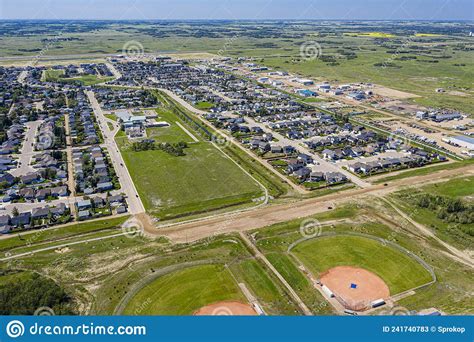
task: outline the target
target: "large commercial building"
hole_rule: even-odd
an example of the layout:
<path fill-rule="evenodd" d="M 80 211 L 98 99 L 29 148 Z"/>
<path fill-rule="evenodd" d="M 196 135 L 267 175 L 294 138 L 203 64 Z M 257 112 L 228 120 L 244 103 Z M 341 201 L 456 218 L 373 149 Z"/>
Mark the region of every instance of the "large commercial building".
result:
<path fill-rule="evenodd" d="M 456 144 L 462 147 L 466 148 L 470 150 L 474 150 L 474 138 L 473 138 L 466 136 L 461 135 L 459 136 L 451 137 L 448 139 L 451 143 Z"/>

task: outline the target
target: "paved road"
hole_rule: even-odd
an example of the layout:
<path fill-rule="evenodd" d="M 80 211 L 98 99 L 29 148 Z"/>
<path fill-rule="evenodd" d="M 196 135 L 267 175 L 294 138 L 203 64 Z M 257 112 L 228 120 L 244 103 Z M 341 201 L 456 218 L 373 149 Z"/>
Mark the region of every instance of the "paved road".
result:
<path fill-rule="evenodd" d="M 122 191 L 126 194 L 130 213 L 134 215 L 144 213 L 145 209 L 139 195 L 134 183 L 131 177 L 116 143 L 114 138 L 120 128 L 116 122 L 105 117 L 101 108 L 92 91 L 87 91 L 86 93 L 88 97 L 102 132 L 104 139 L 104 145 L 107 149 L 111 158 L 114 167 L 122 187 Z M 114 124 L 114 129 L 112 132 L 108 127 L 107 122 Z"/>
<path fill-rule="evenodd" d="M 289 139 L 279 133 L 268 128 L 262 123 L 257 122 L 249 117 L 245 117 L 246 121 L 252 126 L 257 126 L 261 128 L 265 131 L 270 131 L 273 135 L 280 142 L 278 143 L 285 146 L 287 145 L 291 146 L 295 148 L 301 152 L 311 156 L 316 163 L 319 163 L 321 169 L 334 172 L 339 172 L 343 174 L 350 180 L 355 184 L 363 188 L 371 186 L 371 184 L 364 181 L 355 175 L 345 170 L 340 167 L 321 158 L 309 148 L 303 145 L 300 145 L 301 141 L 297 141 Z"/>
<path fill-rule="evenodd" d="M 18 82 L 24 85 L 26 83 L 25 81 L 28 74 L 28 71 L 25 70 L 20 73 L 18 78 Z"/>
<path fill-rule="evenodd" d="M 35 152 L 34 149 L 35 138 L 39 127 L 43 121 L 38 120 L 36 121 L 32 121 L 25 124 L 27 128 L 24 139 L 22 148 L 19 155 L 17 155 L 18 159 L 18 168 L 10 171 L 11 174 L 16 177 L 22 176 L 35 171 L 35 169 L 30 166 L 30 162 L 33 155 L 40 153 L 41 152 Z"/>
<path fill-rule="evenodd" d="M 75 218 L 77 212 L 75 202 L 72 198 L 76 197 L 76 184 L 74 176 L 73 156 L 72 147 L 72 140 L 70 126 L 69 115 L 65 114 L 65 120 L 66 142 L 67 163 L 68 173 L 68 186 L 70 191 L 70 195 L 69 206 L 72 214 Z M 67 96 L 66 99 L 67 102 Z"/>
<path fill-rule="evenodd" d="M 116 79 L 118 79 L 122 77 L 122 75 L 115 67 L 112 63 L 108 62 L 105 62 L 106 65 L 112 73 Z"/>

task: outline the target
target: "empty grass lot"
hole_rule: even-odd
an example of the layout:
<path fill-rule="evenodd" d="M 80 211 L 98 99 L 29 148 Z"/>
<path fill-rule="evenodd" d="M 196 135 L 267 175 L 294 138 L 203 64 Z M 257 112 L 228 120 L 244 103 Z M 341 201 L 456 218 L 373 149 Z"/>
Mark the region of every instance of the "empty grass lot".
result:
<path fill-rule="evenodd" d="M 391 198 L 398 207 L 410 216 L 416 221 L 432 230 L 441 239 L 461 249 L 472 249 L 474 238 L 473 232 L 474 228 L 474 224 L 467 221 L 450 221 L 439 217 L 439 209 L 425 208 L 418 205 L 418 199 L 420 195 L 427 194 L 455 199 L 460 199 L 464 202 L 466 206 L 472 205 L 474 190 L 474 177 L 469 177 L 461 177 L 450 180 L 446 182 L 431 184 L 415 189 L 411 188 L 394 193 Z"/>
<path fill-rule="evenodd" d="M 123 313 L 125 315 L 189 315 L 201 308 L 201 307 L 222 301 L 235 301 L 246 302 L 245 298 L 238 287 L 229 271 L 221 265 L 207 265 L 193 267 L 171 273 L 161 277 L 144 287 L 133 297 L 127 305 Z"/>
<path fill-rule="evenodd" d="M 317 277 L 322 273 L 333 267 L 340 266 L 351 266 L 363 268 L 376 274 L 385 281 L 389 288 L 391 296 L 429 282 L 432 280 L 430 273 L 419 263 L 414 259 L 397 250 L 392 247 L 382 245 L 380 242 L 367 238 L 355 236 L 333 236 L 331 237 L 323 237 L 305 241 L 295 246 L 292 252 L 304 265 L 308 269 Z"/>
<path fill-rule="evenodd" d="M 60 70 L 49 69 L 44 71 L 43 77 L 43 81 L 50 82 L 73 83 L 78 82 L 85 86 L 90 86 L 109 81 L 113 79 L 113 77 L 102 77 L 95 75 L 90 74 L 77 77 L 67 78 L 64 77 L 64 70 L 58 69 Z"/>
<path fill-rule="evenodd" d="M 136 152 L 131 151 L 127 146 L 127 138 L 122 136 L 116 138 L 122 152 L 123 157 L 147 211 L 151 214 L 161 219 L 168 219 L 190 215 L 223 208 L 248 202 L 252 199 L 260 196 L 264 193 L 258 184 L 229 158 L 207 141 L 194 142 L 192 138 L 175 123 L 180 119 L 168 111 L 158 110 L 159 120 L 168 122 L 170 127 L 153 128 L 148 130 L 148 136 L 158 142 L 176 143 L 180 141 L 188 142 L 188 146 L 185 150 L 186 156 L 176 157 L 159 150 Z M 187 127 L 191 134 L 200 137 L 193 131 Z"/>
<path fill-rule="evenodd" d="M 22 247 L 69 238 L 98 231 L 109 230 L 117 228 L 117 232 L 117 233 L 121 232 L 118 229 L 128 218 L 128 216 L 122 216 L 124 217 L 110 218 L 91 222 L 87 222 L 67 225 L 62 227 L 32 231 L 29 233 L 23 233 L 15 235 L 9 238 L 0 239 L 0 251 L 6 251 L 15 248 Z"/>
<path fill-rule="evenodd" d="M 422 187 L 423 192 L 431 193 L 436 195 L 452 197 L 455 198 L 459 197 L 474 196 L 474 177 L 464 177 L 451 180 L 447 182 L 434 184 Z"/>

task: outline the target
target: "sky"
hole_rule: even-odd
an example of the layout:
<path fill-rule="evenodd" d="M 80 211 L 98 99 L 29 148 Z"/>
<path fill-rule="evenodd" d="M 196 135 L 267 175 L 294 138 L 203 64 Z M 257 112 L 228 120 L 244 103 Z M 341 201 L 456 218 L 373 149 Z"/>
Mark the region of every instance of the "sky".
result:
<path fill-rule="evenodd" d="M 359 20 L 363 19 L 382 20 L 408 19 L 413 20 L 474 20 L 474 0 L 0 0 L 0 19 L 89 19 L 122 20 L 137 19 L 141 20 L 164 19 L 314 19 L 333 19 Z"/>

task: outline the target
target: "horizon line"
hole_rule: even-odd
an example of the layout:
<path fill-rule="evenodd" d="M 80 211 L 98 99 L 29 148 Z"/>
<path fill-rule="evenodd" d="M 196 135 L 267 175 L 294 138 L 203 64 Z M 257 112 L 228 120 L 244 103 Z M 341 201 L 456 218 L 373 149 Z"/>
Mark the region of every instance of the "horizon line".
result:
<path fill-rule="evenodd" d="M 109 19 L 87 18 L 0 18 L 0 21 L 118 21 L 116 22 L 137 21 L 145 22 L 154 21 L 252 21 L 256 22 L 265 21 L 303 21 L 339 21 L 343 22 L 360 21 L 367 21 L 378 22 L 382 21 L 393 22 L 399 21 L 412 22 L 422 21 L 427 22 L 441 22 L 446 21 L 459 22 L 474 21 L 474 19 L 455 19 L 451 18 L 439 19 L 405 19 L 401 18 L 397 19 L 358 19 L 336 18 L 328 19 L 318 18 L 312 19 L 290 18 L 273 18 L 261 19 L 241 18 L 237 19 L 225 18 L 214 19 L 200 18 L 183 18 L 167 19 L 163 18 L 147 19 L 114 19 L 116 18 Z"/>

